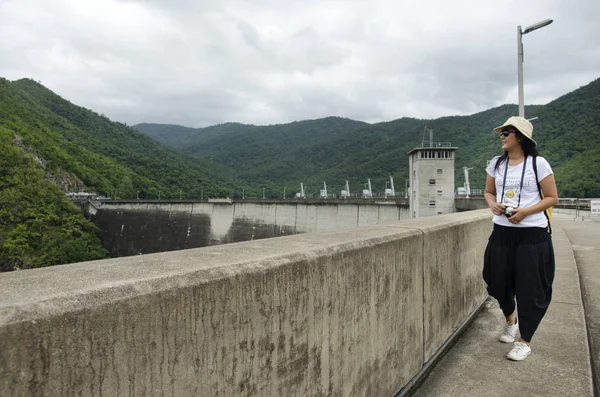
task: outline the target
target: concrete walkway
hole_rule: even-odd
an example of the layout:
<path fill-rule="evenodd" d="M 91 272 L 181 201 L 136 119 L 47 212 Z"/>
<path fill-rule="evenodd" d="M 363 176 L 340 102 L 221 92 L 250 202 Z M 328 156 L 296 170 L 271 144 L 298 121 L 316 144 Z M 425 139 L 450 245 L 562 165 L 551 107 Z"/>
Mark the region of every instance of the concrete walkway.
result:
<path fill-rule="evenodd" d="M 600 236 L 598 232 L 600 228 L 600 217 L 590 217 L 589 213 L 583 216 L 584 221 L 581 221 L 582 217 L 576 218 L 571 217 L 568 221 L 562 220 L 560 224 L 571 242 L 577 265 L 582 288 L 582 295 L 588 330 L 588 336 L 590 340 L 590 348 L 592 359 L 594 377 L 596 381 L 595 388 L 597 395 L 600 395 L 600 391 L 598 383 L 598 376 L 600 372 L 600 241 Z"/>
<path fill-rule="evenodd" d="M 584 291 L 592 289 L 587 296 L 586 309 L 597 321 L 587 320 L 600 328 L 600 266 L 600 220 L 576 219 L 566 214 L 555 214 L 553 224 L 553 238 L 556 260 L 556 273 L 553 292 L 553 299 L 549 309 L 532 340 L 532 353 L 524 362 L 513 362 L 506 359 L 505 354 L 512 348 L 512 344 L 504 344 L 496 341 L 503 329 L 504 317 L 496 301 L 490 298 L 483 309 L 455 344 L 432 370 L 421 386 L 413 395 L 418 397 L 433 396 L 472 396 L 476 397 L 511 396 L 594 396 L 592 369 L 578 267 L 585 267 L 590 289 L 585 286 L 586 277 L 582 277 Z M 589 312 L 590 306 L 594 309 L 593 314 Z M 590 300 L 595 301 L 595 305 L 591 305 Z M 579 261 L 576 265 L 575 254 Z M 600 356 L 596 349 L 596 358 Z M 596 330 L 600 337 L 600 329 Z"/>

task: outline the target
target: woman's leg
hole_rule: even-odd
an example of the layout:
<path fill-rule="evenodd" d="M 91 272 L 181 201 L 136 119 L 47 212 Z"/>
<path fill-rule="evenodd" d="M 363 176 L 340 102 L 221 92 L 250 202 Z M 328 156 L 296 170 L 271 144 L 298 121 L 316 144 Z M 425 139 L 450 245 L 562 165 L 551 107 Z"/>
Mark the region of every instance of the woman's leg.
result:
<path fill-rule="evenodd" d="M 515 274 L 516 278 L 515 290 L 519 312 L 519 325 L 522 341 L 529 343 L 547 310 L 552 296 L 552 285 L 554 277 L 555 265 L 553 246 L 551 240 L 522 245 L 518 247 L 516 254 Z"/>
<path fill-rule="evenodd" d="M 514 247 L 507 246 L 499 243 L 493 239 L 489 240 L 484 256 L 484 261 L 483 278 L 487 285 L 488 294 L 497 300 L 508 322 L 514 324 L 516 318 L 515 311 L 514 258 Z"/>

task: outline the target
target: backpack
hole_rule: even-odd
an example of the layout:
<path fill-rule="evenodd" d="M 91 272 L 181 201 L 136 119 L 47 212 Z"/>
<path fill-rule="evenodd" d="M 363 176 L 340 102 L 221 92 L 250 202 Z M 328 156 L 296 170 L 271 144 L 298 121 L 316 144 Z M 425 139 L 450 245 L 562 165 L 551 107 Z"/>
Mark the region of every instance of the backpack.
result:
<path fill-rule="evenodd" d="M 536 156 L 533 156 L 533 171 L 534 169 L 535 178 L 539 194 L 541 199 L 545 198 L 544 197 L 543 193 L 540 186 L 538 179 L 537 164 Z M 548 221 L 548 230 L 551 235 L 552 231 L 551 227 L 552 213 L 552 207 L 550 207 L 544 211 L 544 213 Z"/>

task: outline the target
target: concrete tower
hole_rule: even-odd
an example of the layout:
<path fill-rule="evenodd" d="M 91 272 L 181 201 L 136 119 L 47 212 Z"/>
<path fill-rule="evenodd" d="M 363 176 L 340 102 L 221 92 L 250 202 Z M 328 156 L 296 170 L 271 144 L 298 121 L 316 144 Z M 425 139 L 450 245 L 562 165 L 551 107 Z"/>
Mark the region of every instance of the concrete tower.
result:
<path fill-rule="evenodd" d="M 410 209 L 412 218 L 416 218 L 451 213 L 455 212 L 454 201 L 454 160 L 457 147 L 452 147 L 450 142 L 433 142 L 433 133 L 430 129 L 430 143 L 424 142 L 419 146 L 408 152 L 409 157 L 410 183 Z"/>

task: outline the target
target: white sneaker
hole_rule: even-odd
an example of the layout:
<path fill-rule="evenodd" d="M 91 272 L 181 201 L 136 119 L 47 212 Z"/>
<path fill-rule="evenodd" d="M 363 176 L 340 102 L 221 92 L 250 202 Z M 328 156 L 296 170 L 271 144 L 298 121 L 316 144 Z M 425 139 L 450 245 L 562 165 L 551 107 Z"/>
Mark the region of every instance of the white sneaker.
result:
<path fill-rule="evenodd" d="M 515 342 L 514 345 L 513 349 L 507 354 L 507 358 L 510 360 L 517 361 L 521 361 L 525 359 L 531 352 L 531 350 L 530 346 L 523 342 Z"/>
<path fill-rule="evenodd" d="M 516 336 L 519 329 L 518 322 L 518 320 L 515 320 L 515 323 L 512 325 L 507 322 L 504 332 L 500 335 L 499 340 L 500 342 L 507 343 L 512 343 L 516 341 Z"/>

